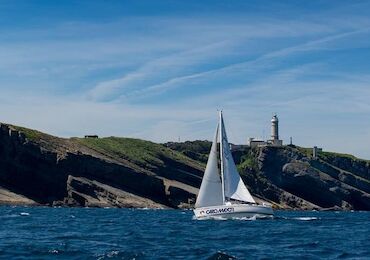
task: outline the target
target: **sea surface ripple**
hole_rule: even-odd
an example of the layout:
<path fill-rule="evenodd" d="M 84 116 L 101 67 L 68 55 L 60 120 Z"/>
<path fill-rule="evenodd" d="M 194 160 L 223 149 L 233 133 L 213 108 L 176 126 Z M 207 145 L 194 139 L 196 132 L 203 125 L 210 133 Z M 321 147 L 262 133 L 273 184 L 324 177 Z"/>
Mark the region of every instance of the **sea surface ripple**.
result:
<path fill-rule="evenodd" d="M 9 207 L 0 207 L 0 258 L 5 259 L 303 259 L 370 259 L 370 212 L 317 212 L 295 211 L 276 211 L 276 218 L 261 220 L 236 220 L 218 221 L 214 220 L 198 221 L 193 219 L 192 211 L 170 210 L 111 209 L 82 208 Z"/>

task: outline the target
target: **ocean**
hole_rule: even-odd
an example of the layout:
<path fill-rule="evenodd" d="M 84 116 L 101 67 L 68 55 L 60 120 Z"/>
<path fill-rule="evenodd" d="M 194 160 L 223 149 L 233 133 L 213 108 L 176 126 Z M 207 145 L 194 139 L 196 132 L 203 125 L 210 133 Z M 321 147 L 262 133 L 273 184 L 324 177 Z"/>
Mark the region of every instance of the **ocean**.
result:
<path fill-rule="evenodd" d="M 370 259 L 370 212 L 318 212 L 296 211 L 276 211 L 276 217 L 272 219 L 208 220 L 194 220 L 192 211 L 186 210 L 118 209 L 25 207 L 0 207 L 0 259 L 7 259 Z"/>

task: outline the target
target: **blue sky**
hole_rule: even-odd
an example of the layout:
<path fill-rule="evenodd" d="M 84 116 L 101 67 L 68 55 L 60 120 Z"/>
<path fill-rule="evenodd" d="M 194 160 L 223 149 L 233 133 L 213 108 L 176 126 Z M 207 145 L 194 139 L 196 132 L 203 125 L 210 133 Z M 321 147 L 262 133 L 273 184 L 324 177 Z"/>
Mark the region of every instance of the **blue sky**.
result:
<path fill-rule="evenodd" d="M 178 140 L 211 139 L 217 119 L 217 109 L 223 108 L 230 142 L 245 143 L 248 137 L 265 137 L 269 135 L 270 118 L 276 112 L 280 119 L 280 134 L 286 143 L 292 135 L 294 143 L 304 146 L 320 145 L 326 150 L 350 153 L 370 160 L 370 27 L 370 2 L 364 1 L 205 1 L 0 1 L 0 121 L 26 126 L 64 137 L 92 134 L 136 137 L 160 142 Z"/>

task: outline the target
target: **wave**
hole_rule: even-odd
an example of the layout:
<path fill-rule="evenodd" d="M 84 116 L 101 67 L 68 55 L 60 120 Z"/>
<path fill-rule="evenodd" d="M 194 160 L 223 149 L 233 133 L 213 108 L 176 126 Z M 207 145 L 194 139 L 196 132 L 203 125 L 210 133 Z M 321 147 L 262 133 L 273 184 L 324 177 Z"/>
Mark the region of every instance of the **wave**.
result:
<path fill-rule="evenodd" d="M 319 220 L 322 218 L 318 217 L 310 217 L 306 216 L 300 217 L 290 217 L 278 216 L 274 216 L 273 219 L 278 220 L 293 220 L 306 221 L 310 221 Z"/>
<path fill-rule="evenodd" d="M 21 216 L 18 214 L 7 214 L 9 215 L 4 215 L 0 216 L 0 219 L 13 218 Z"/>
<path fill-rule="evenodd" d="M 229 219 L 224 217 L 218 216 L 207 217 L 203 217 L 199 219 L 198 219 L 194 216 L 191 218 L 194 220 L 201 220 L 199 221 L 208 220 L 214 220 L 218 221 L 219 220 L 224 220 L 222 221 L 227 220 Z"/>
<path fill-rule="evenodd" d="M 112 250 L 102 254 L 96 255 L 96 259 L 100 260 L 107 259 L 135 259 L 140 258 L 144 256 L 143 252 L 139 252 L 139 253 L 123 251 L 116 250 Z"/>
<path fill-rule="evenodd" d="M 152 211 L 161 210 L 165 210 L 165 208 L 155 208 L 143 207 L 141 208 L 134 208 L 131 210 L 148 210 Z"/>
<path fill-rule="evenodd" d="M 309 221 L 318 220 L 321 218 L 315 217 L 294 217 L 296 218 L 292 218 L 292 219 L 304 221 Z"/>
<path fill-rule="evenodd" d="M 52 254 L 59 254 L 60 252 L 60 251 L 56 249 L 49 250 L 49 253 Z"/>
<path fill-rule="evenodd" d="M 220 251 L 218 251 L 218 252 L 214 254 L 208 258 L 206 259 L 209 260 L 227 260 L 238 259 L 234 256 L 232 256 Z"/>
<path fill-rule="evenodd" d="M 253 221 L 258 219 L 258 218 L 257 216 L 254 216 L 250 217 L 236 217 L 232 218 L 232 220 L 236 220 L 249 221 Z"/>

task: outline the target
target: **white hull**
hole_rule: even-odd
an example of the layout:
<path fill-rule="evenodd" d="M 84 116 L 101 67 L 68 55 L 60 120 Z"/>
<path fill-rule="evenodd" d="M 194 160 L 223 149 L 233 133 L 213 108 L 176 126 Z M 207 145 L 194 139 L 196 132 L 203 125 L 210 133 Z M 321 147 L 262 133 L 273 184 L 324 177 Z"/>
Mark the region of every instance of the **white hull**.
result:
<path fill-rule="evenodd" d="M 242 218 L 246 217 L 249 218 L 253 217 L 260 218 L 273 217 L 273 209 L 269 206 L 265 205 L 249 204 L 232 204 L 230 205 L 225 205 L 197 208 L 193 210 L 194 214 L 197 219 L 222 218 L 230 219 L 235 218 Z"/>

